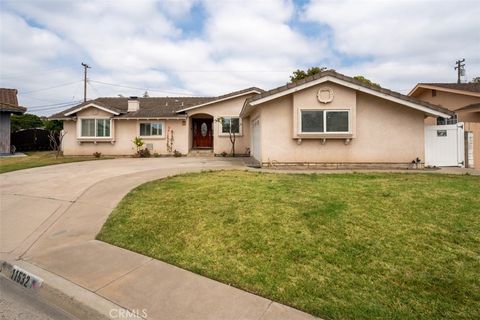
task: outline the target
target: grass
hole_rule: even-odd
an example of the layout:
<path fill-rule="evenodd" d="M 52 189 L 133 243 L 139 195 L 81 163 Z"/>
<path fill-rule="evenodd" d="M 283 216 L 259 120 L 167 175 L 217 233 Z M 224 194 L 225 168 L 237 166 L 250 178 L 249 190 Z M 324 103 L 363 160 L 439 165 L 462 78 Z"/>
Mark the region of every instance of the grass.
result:
<path fill-rule="evenodd" d="M 0 173 L 10 172 L 13 171 L 31 168 L 45 166 L 58 164 L 92 160 L 107 159 L 108 157 L 95 158 L 94 156 L 61 156 L 57 158 L 55 156 L 55 152 L 47 151 L 41 151 L 37 152 L 26 152 L 27 156 L 25 157 L 8 157 L 0 158 Z"/>
<path fill-rule="evenodd" d="M 453 176 L 430 174 L 335 174 L 321 175 L 299 174 L 294 175 L 226 171 L 188 174 L 147 183 L 133 190 L 119 204 L 108 219 L 98 236 L 100 240 L 144 254 L 308 312 L 326 319 L 478 319 L 480 309 L 480 178 L 472 176 Z"/>

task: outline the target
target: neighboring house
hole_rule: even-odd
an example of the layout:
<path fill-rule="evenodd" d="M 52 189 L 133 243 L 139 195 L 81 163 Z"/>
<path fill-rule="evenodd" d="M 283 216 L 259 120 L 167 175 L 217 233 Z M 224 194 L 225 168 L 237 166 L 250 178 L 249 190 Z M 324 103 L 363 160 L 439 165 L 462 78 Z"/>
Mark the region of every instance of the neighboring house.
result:
<path fill-rule="evenodd" d="M 65 154 L 90 154 L 96 151 L 106 154 L 132 154 L 134 150 L 132 142 L 135 136 L 141 136 L 153 151 L 163 154 L 167 153 L 165 137 L 168 130 L 174 130 L 174 149 L 184 154 L 203 148 L 217 154 L 230 151 L 229 131 L 234 130 L 237 134 L 236 150 L 238 154 L 249 153 L 263 165 L 273 164 L 372 165 L 407 167 L 417 158 L 424 159 L 424 119 L 428 116 L 449 118 L 453 113 L 445 109 L 389 90 L 375 88 L 330 70 L 308 78 L 266 92 L 257 88 L 251 88 L 214 98 L 194 98 L 188 97 L 166 98 L 101 98 L 81 104 L 52 116 L 52 118 L 64 120 L 64 127 L 67 132 L 63 147 Z M 222 125 L 216 121 L 220 116 L 228 121 Z"/>
<path fill-rule="evenodd" d="M 469 147 L 474 149 L 470 151 L 473 156 L 473 163 L 467 164 L 470 167 L 480 168 L 480 83 L 418 83 L 408 95 L 433 104 L 436 104 L 455 112 L 455 115 L 449 119 L 428 117 L 425 122 L 429 125 L 435 125 L 454 124 L 458 122 L 464 122 L 464 129 L 466 138 L 470 137 L 470 142 L 466 141 L 466 153 L 470 152 Z M 468 163 L 469 156 L 465 157 Z"/>
<path fill-rule="evenodd" d="M 22 114 L 26 112 L 26 108 L 18 105 L 17 94 L 17 90 L 15 89 L 0 88 L 0 154 L 7 154 L 11 153 L 11 135 L 10 118 L 11 114 Z"/>

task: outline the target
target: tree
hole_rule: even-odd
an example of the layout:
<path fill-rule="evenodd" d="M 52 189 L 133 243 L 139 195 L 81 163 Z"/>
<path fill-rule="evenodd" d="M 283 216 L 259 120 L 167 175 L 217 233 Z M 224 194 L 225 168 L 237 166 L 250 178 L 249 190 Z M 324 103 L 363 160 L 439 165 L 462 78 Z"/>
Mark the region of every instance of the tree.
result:
<path fill-rule="evenodd" d="M 228 124 L 229 132 L 228 130 L 229 136 L 229 138 L 232 145 L 232 149 L 231 151 L 232 157 L 235 157 L 235 152 L 236 132 L 240 132 L 239 127 L 240 129 L 240 120 L 238 119 L 237 118 L 238 122 L 234 124 L 233 118 L 228 118 L 228 122 L 227 119 L 223 117 L 218 117 L 215 121 L 221 124 L 222 127 Z"/>
<path fill-rule="evenodd" d="M 476 77 L 475 77 L 469 82 L 472 83 L 480 83 L 480 76 Z"/>
<path fill-rule="evenodd" d="M 148 91 L 145 91 L 143 95 L 143 98 L 149 98 L 149 95 Z"/>
<path fill-rule="evenodd" d="M 358 81 L 362 82 L 370 86 L 377 88 L 381 88 L 381 86 L 379 84 L 375 83 L 368 79 L 363 76 L 359 75 L 355 76 L 352 78 Z"/>
<path fill-rule="evenodd" d="M 306 71 L 298 69 L 295 71 L 294 71 L 292 76 L 290 76 L 291 83 L 292 82 L 294 82 L 316 74 L 326 70 L 328 68 L 324 67 L 311 67 L 306 70 Z"/>
<path fill-rule="evenodd" d="M 62 131 L 63 127 L 63 122 L 58 120 L 49 120 L 45 118 L 44 120 L 43 118 L 43 125 L 46 130 L 51 131 L 58 132 Z"/>
<path fill-rule="evenodd" d="M 12 115 L 11 118 L 11 132 L 15 132 L 22 129 L 26 129 L 43 127 L 43 123 L 40 117 L 37 116 L 33 114 L 25 113 L 26 114 L 18 115 Z"/>
<path fill-rule="evenodd" d="M 57 159 L 60 156 L 61 152 L 61 148 L 64 136 L 68 133 L 64 130 L 58 131 L 50 130 L 48 136 L 50 143 L 51 148 L 56 152 L 55 155 Z"/>

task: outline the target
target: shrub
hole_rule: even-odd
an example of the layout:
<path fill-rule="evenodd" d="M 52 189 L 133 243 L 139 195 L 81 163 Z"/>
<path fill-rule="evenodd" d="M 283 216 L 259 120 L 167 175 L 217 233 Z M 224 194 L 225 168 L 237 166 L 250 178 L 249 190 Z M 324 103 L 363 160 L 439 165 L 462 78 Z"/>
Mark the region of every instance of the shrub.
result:
<path fill-rule="evenodd" d="M 133 143 L 136 147 L 137 153 L 144 144 L 144 141 L 139 137 L 135 137 L 133 141 L 132 141 Z"/>
<path fill-rule="evenodd" d="M 146 149 L 139 149 L 137 152 L 137 157 L 143 158 L 147 158 L 151 156 L 149 149 L 145 148 Z"/>
<path fill-rule="evenodd" d="M 228 155 L 227 152 L 223 151 L 221 154 L 222 157 L 226 157 Z"/>
<path fill-rule="evenodd" d="M 181 152 L 180 152 L 176 150 L 174 150 L 174 157 L 182 157 L 182 156 Z"/>
<path fill-rule="evenodd" d="M 158 157 L 160 157 L 160 154 L 156 152 L 152 155 L 157 158 Z"/>
<path fill-rule="evenodd" d="M 95 158 L 100 158 L 101 156 L 101 152 L 94 152 L 93 155 Z"/>

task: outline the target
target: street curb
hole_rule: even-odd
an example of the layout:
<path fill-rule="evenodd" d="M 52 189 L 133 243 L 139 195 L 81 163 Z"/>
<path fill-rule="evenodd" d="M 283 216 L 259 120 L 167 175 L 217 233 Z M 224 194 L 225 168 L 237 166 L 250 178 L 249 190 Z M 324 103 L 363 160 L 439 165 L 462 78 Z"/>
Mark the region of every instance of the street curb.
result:
<path fill-rule="evenodd" d="M 41 287 L 33 290 L 38 297 L 42 300 L 61 309 L 79 319 L 99 320 L 110 319 L 128 319 L 141 320 L 143 319 L 122 307 L 100 296 L 65 279 L 27 262 L 20 260 L 11 263 L 6 261 L 0 260 L 0 275 L 10 279 L 13 267 L 15 265 L 43 279 L 43 283 Z"/>

